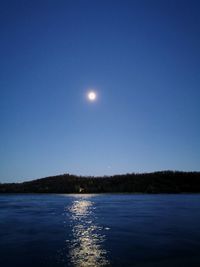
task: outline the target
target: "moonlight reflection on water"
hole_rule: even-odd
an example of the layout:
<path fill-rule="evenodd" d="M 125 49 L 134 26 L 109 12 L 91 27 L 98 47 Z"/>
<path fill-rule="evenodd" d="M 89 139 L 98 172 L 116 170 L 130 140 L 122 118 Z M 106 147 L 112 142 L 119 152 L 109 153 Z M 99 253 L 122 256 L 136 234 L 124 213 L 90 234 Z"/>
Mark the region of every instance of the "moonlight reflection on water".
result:
<path fill-rule="evenodd" d="M 79 199 L 74 200 L 72 204 L 69 208 L 71 225 L 72 229 L 72 238 L 70 242 L 70 260 L 73 265 L 77 267 L 95 266 L 99 267 L 104 266 L 108 266 L 109 263 L 106 257 L 107 252 L 103 247 L 103 243 L 105 239 L 105 235 L 102 234 L 103 227 L 99 226 L 96 222 L 97 218 L 96 218 L 94 210 L 95 210 L 94 204 L 88 197 L 82 197 Z"/>

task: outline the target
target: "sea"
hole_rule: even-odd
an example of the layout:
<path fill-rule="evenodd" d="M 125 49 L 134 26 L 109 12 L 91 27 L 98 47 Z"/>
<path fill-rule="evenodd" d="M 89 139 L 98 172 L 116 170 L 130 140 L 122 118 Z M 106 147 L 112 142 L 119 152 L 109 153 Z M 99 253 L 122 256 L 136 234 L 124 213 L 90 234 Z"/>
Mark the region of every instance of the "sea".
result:
<path fill-rule="evenodd" d="M 116 266 L 151 267 L 200 267 L 200 194 L 194 194 L 77 194 L 0 194 L 0 267 L 7 267 L 90 267 Z"/>

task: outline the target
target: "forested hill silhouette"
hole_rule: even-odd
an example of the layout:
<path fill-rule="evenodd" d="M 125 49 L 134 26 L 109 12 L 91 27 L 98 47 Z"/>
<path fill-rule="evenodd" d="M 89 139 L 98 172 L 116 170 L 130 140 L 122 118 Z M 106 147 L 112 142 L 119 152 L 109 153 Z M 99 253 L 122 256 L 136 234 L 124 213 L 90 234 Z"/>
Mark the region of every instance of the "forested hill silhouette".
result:
<path fill-rule="evenodd" d="M 85 177 L 66 174 L 48 177 L 21 183 L 8 183 L 0 184 L 0 193 L 112 193 L 116 192 L 121 193 L 125 192 L 136 193 L 180 193 L 185 192 L 192 193 L 196 193 L 200 192 L 200 172 L 191 172 L 169 171 L 138 174 L 133 173 L 131 174 L 97 177 Z"/>

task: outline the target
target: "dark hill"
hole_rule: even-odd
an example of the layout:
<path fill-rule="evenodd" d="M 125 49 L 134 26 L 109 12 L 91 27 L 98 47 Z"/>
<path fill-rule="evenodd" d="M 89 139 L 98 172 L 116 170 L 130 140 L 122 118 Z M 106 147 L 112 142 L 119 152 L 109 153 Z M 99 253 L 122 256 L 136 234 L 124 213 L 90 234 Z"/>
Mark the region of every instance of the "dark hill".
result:
<path fill-rule="evenodd" d="M 120 192 L 147 193 L 180 193 L 184 192 L 191 193 L 200 193 L 200 172 L 190 172 L 168 171 L 159 172 L 139 174 L 132 173 L 132 174 L 98 177 L 85 177 L 66 174 L 39 179 L 21 183 L 8 183 L 0 184 L 0 193 L 97 193 Z"/>

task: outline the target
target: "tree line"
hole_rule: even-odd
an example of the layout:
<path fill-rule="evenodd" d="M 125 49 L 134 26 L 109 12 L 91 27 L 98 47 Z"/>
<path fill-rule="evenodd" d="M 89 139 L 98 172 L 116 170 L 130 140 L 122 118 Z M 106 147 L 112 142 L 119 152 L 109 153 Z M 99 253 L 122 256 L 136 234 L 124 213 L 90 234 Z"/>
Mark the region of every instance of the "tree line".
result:
<path fill-rule="evenodd" d="M 160 171 L 162 172 L 145 173 L 141 174 L 135 173 L 120 175 L 97 177 L 88 176 L 88 177 L 65 174 L 43 178 L 20 183 L 0 183 L 0 193 L 125 193 L 123 192 L 132 193 L 180 193 L 184 192 L 191 193 L 200 193 L 200 172 L 191 172 L 169 171 Z"/>

